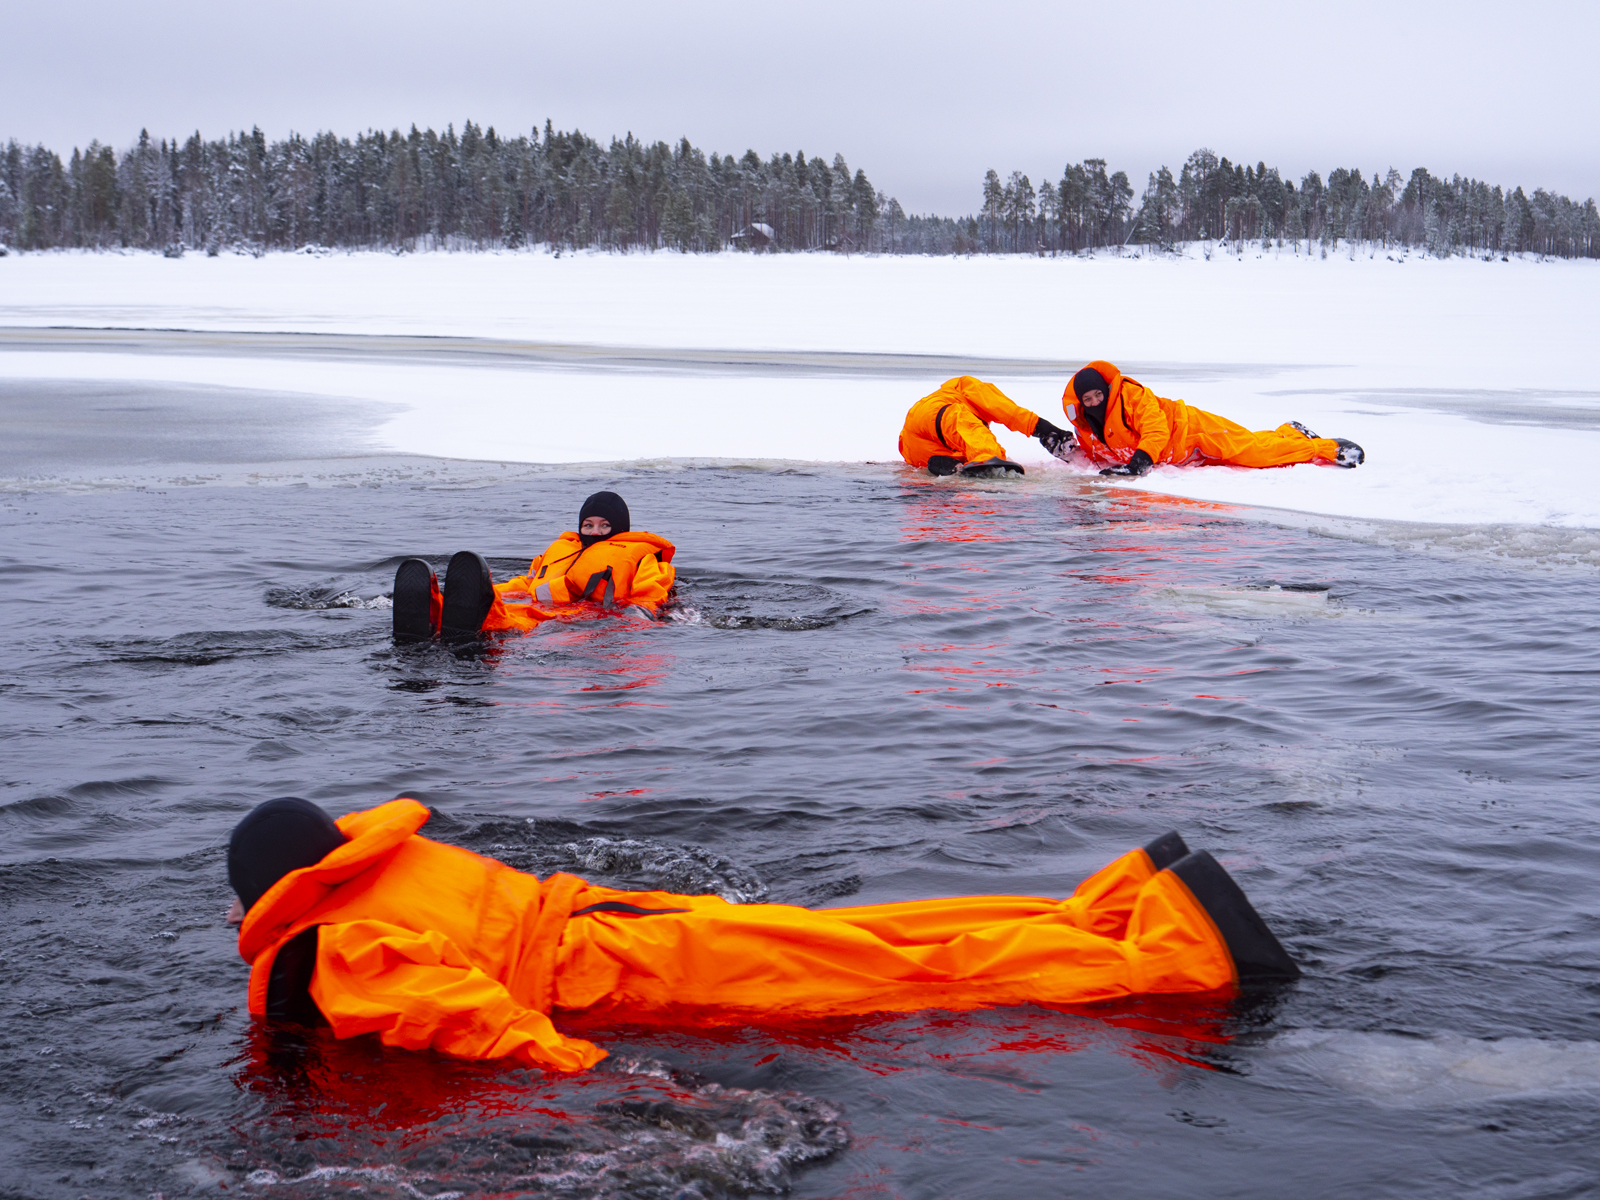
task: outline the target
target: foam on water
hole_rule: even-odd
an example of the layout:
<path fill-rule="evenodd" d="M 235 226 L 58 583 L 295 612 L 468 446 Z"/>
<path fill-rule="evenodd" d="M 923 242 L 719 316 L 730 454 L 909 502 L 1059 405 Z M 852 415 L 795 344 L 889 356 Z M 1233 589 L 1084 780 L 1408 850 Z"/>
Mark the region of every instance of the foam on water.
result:
<path fill-rule="evenodd" d="M 1295 585 L 1264 584 L 1251 586 L 1178 585 L 1155 589 L 1145 602 L 1157 607 L 1170 606 L 1226 616 L 1262 618 L 1293 618 L 1340 617 L 1354 615 L 1353 611 L 1329 600 L 1326 585 Z"/>
<path fill-rule="evenodd" d="M 1276 1035 L 1269 1044 L 1270 1053 L 1293 1067 L 1378 1104 L 1396 1107 L 1443 1107 L 1507 1098 L 1567 1092 L 1600 1093 L 1600 1042 L 1555 1040 L 1515 1037 L 1492 1040 L 1445 1033 L 1414 1037 L 1392 1033 L 1305 1029 Z"/>

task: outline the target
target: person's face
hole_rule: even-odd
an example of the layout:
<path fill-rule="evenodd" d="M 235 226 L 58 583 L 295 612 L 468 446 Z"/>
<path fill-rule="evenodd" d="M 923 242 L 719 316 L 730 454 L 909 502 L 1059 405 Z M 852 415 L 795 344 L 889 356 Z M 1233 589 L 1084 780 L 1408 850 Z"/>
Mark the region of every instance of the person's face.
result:
<path fill-rule="evenodd" d="M 1106 399 L 1106 393 L 1100 389 L 1093 389 L 1080 397 L 1080 402 L 1084 407 L 1094 408 L 1104 404 Z"/>
<path fill-rule="evenodd" d="M 612 533 L 610 522 L 606 519 L 598 516 L 589 516 L 582 521 L 579 532 L 583 535 L 606 537 Z"/>
<path fill-rule="evenodd" d="M 244 908 L 240 899 L 236 896 L 227 912 L 225 920 L 228 926 L 236 927 L 241 925 L 245 914 Z"/>

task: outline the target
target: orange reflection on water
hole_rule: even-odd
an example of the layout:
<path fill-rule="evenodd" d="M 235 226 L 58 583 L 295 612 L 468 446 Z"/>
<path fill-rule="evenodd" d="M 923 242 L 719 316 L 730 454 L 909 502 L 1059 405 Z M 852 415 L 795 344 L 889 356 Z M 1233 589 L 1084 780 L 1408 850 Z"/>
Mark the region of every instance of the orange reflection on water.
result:
<path fill-rule="evenodd" d="M 959 491 L 930 482 L 919 487 L 919 494 L 903 509 L 902 536 L 904 541 L 981 542 L 995 542 L 1009 540 L 1017 520 L 1017 514 L 1007 508 L 1007 498 L 1003 493 Z"/>

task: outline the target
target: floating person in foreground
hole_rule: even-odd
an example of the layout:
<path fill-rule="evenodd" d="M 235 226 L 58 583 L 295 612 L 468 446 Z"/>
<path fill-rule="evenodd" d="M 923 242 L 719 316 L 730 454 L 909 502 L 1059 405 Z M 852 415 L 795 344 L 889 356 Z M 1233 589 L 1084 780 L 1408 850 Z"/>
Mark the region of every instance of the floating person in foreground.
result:
<path fill-rule="evenodd" d="M 946 382 L 939 390 L 917 402 L 908 411 L 898 444 L 904 461 L 915 467 L 925 467 L 934 475 L 962 474 L 984 476 L 1025 473 L 1023 467 L 1010 460 L 988 426 L 995 421 L 1018 433 L 1037 438 L 1050 454 L 1065 459 L 1072 445 L 1073 435 L 1012 401 L 994 385 L 966 375 Z"/>
<path fill-rule="evenodd" d="M 397 641 L 414 642 L 440 635 L 453 640 L 469 639 L 488 632 L 532 630 L 546 620 L 624 613 L 655 619 L 675 585 L 674 544 L 648 532 L 632 531 L 628 506 L 616 492 L 602 491 L 587 497 L 580 510 L 578 530 L 563 533 L 530 563 L 527 573 L 496 585 L 485 558 L 472 551 L 460 551 L 450 559 L 442 592 L 430 564 L 420 559 L 405 559 L 396 571 L 392 628 Z"/>
<path fill-rule="evenodd" d="M 1143 476 L 1157 464 L 1188 465 L 1223 465 L 1258 468 L 1322 461 L 1353 469 L 1364 461 L 1364 450 L 1354 442 L 1343 438 L 1321 438 L 1295 421 L 1271 431 L 1254 432 L 1230 420 L 1154 393 L 1151 389 L 1122 374 L 1112 363 L 1097 359 L 1077 372 L 1063 394 L 1063 410 L 1076 429 L 1078 446 L 1093 462 L 1110 464 L 1100 471 L 1101 475 Z"/>
<path fill-rule="evenodd" d="M 1191 853 L 1175 832 L 1124 855 L 1079 885 L 1069 899 L 981 896 L 819 910 L 776 904 L 733 905 L 718 897 L 613 890 L 561 873 L 540 880 L 488 858 L 419 836 L 430 810 L 406 797 L 335 820 L 309 801 L 285 797 L 259 805 L 232 831 L 227 858 L 239 952 L 251 966 L 248 1005 L 254 1015 L 329 1026 L 338 1038 L 375 1033 L 388 1045 L 474 1058 L 503 1058 L 570 1073 L 594 1065 L 606 1052 L 556 1030 L 551 1015 L 585 1010 L 634 1022 L 724 1021 L 1101 1001 L 1138 993 L 1216 993 L 1297 978 L 1298 969 L 1229 875 L 1207 852 Z"/>

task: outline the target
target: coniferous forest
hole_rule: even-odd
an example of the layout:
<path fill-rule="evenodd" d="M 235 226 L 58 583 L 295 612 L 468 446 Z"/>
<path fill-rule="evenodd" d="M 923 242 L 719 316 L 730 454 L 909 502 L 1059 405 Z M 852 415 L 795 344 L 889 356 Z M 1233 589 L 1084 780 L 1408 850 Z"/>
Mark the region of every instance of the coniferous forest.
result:
<path fill-rule="evenodd" d="M 259 128 L 211 141 L 140 138 L 124 151 L 95 142 L 64 160 L 54 150 L 9 141 L 0 153 L 0 244 L 21 250 L 69 248 L 262 253 L 311 247 L 392 251 L 513 249 L 532 246 L 619 251 L 824 250 L 889 254 L 1072 253 L 1125 245 L 1167 250 L 1194 240 L 1324 252 L 1344 244 L 1419 248 L 1434 255 L 1531 253 L 1561 257 L 1600 257 L 1600 215 L 1592 198 L 1581 203 L 1539 188 L 1529 195 L 1473 179 L 1340 168 L 1294 181 L 1262 163 L 1246 167 L 1201 148 L 1176 173 L 1162 166 L 1137 198 L 1127 175 L 1098 158 L 1066 166 L 1060 179 L 1033 184 L 1022 172 L 986 173 L 978 212 L 960 218 L 908 214 L 840 156 L 706 154 L 684 139 L 674 145 L 613 138 L 607 147 L 579 132 L 539 131 L 506 139 L 469 121 L 461 131 L 368 132 L 350 140 L 328 133 L 269 142 Z"/>

